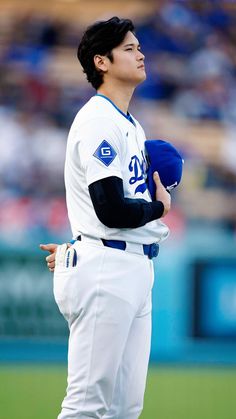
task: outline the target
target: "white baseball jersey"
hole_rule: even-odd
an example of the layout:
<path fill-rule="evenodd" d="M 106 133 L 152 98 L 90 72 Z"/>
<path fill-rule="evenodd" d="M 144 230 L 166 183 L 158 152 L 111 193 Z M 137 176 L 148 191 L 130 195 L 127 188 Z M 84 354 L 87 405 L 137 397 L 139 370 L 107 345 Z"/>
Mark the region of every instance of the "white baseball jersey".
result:
<path fill-rule="evenodd" d="M 82 108 L 76 116 L 70 130 L 68 138 L 65 166 L 65 176 L 66 196 L 69 219 L 74 239 L 81 234 L 97 238 L 101 238 L 109 240 L 122 240 L 133 243 L 150 244 L 154 242 L 160 242 L 168 236 L 169 230 L 167 226 L 159 220 L 152 221 L 141 227 L 132 229 L 128 228 L 108 228 L 97 218 L 89 193 L 88 186 L 94 182 L 107 177 L 114 176 L 121 178 L 123 182 L 124 194 L 126 198 L 135 199 L 140 198 L 150 202 L 151 198 L 145 181 L 146 169 L 146 163 L 144 149 L 145 134 L 139 123 L 132 117 L 127 116 L 114 105 L 109 99 L 102 95 L 94 95 Z"/>

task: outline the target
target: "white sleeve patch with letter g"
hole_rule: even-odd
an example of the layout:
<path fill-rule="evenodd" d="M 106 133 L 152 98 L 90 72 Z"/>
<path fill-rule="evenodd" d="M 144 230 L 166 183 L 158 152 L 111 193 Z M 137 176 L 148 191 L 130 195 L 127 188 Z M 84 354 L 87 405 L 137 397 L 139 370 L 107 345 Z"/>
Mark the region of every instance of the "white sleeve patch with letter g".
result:
<path fill-rule="evenodd" d="M 102 142 L 96 150 L 93 155 L 95 157 L 101 161 L 101 162 L 107 166 L 109 166 L 115 158 L 117 154 L 113 147 L 105 140 L 102 141 Z"/>

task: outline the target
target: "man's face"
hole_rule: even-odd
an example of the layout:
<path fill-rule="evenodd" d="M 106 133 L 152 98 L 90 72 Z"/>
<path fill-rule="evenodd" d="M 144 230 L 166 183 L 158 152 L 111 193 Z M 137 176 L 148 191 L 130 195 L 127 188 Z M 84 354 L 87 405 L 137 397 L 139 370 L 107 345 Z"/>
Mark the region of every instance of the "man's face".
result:
<path fill-rule="evenodd" d="M 122 43 L 118 46 L 112 50 L 113 62 L 108 61 L 107 66 L 107 72 L 105 72 L 105 77 L 112 79 L 122 82 L 129 85 L 136 86 L 147 78 L 146 77 L 144 62 L 144 56 L 140 50 L 140 46 L 138 40 L 132 32 L 128 32 L 125 37 Z"/>

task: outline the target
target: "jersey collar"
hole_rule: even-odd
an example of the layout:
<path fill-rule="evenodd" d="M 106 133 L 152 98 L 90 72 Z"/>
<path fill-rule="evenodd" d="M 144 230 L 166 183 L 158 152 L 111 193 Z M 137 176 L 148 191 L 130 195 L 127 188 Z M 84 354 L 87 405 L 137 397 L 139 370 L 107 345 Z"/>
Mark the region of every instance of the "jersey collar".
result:
<path fill-rule="evenodd" d="M 101 97 L 105 99 L 112 104 L 117 111 L 122 115 L 130 122 L 135 126 L 136 126 L 135 122 L 132 117 L 129 113 L 128 111 L 127 114 L 126 114 L 119 109 L 114 103 L 112 100 L 111 100 L 106 96 L 102 94 L 97 93 L 96 96 L 97 96 Z"/>

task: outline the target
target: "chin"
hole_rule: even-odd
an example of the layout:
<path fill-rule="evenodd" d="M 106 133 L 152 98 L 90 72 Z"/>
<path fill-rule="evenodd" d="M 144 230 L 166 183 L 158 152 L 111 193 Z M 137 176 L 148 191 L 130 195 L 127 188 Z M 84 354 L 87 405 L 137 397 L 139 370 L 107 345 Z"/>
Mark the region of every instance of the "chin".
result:
<path fill-rule="evenodd" d="M 144 70 L 143 74 L 140 75 L 137 80 L 137 84 L 139 84 L 145 81 L 147 77 L 146 78 L 146 74 Z"/>

